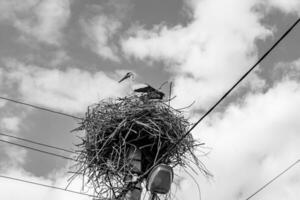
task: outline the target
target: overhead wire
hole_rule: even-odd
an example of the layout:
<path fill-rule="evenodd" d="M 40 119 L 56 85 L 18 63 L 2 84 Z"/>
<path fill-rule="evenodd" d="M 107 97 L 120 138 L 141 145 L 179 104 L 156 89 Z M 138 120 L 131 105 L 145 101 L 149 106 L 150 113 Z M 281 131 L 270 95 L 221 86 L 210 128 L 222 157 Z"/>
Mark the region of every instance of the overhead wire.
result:
<path fill-rule="evenodd" d="M 39 142 L 24 138 L 15 136 L 16 135 L 6 134 L 0 131 L 0 136 L 8 137 L 23 141 L 38 145 L 43 146 L 45 147 L 54 149 L 67 152 L 70 153 L 77 153 L 74 151 L 72 151 L 64 148 L 51 145 Z"/>
<path fill-rule="evenodd" d="M 3 175 L 0 175 L 0 178 L 2 178 L 16 181 L 25 183 L 39 186 L 53 189 L 60 190 L 66 192 L 73 193 L 75 194 L 88 196 L 94 198 L 98 198 L 97 196 L 88 194 L 86 193 L 79 192 L 72 190 L 70 190 L 63 188 L 55 186 L 49 185 L 44 184 L 36 182 L 26 180 L 12 177 Z"/>
<path fill-rule="evenodd" d="M 62 188 L 55 186 L 47 185 L 35 182 L 29 181 L 22 179 L 15 178 L 3 175 L 0 175 L 0 178 L 4 178 L 22 182 L 32 184 L 50 188 L 60 190 L 77 194 L 89 196 L 95 198 L 98 196 L 91 195 L 84 193 L 79 192 L 71 190 L 69 190 L 66 188 Z M 71 160 L 77 162 L 81 162 L 81 161 L 62 155 L 47 151 L 36 148 L 31 147 L 16 143 L 0 139 L 0 142 L 7 143 L 7 144 L 17 146 L 22 148 L 29 149 L 35 151 L 53 156 L 62 158 L 63 159 Z M 1 135 L 13 138 L 18 139 L 22 141 L 26 141 L 29 142 L 43 146 L 50 147 L 56 149 L 65 150 L 67 149 L 60 148 L 53 146 L 41 143 L 23 138 L 18 137 L 2 133 L 1 131 L 0 134 Z M 69 152 L 73 152 L 71 151 L 67 150 Z"/>
<path fill-rule="evenodd" d="M 283 175 L 295 166 L 300 162 L 300 159 L 296 161 L 289 166 L 284 170 L 269 181 L 266 183 L 252 194 L 244 200 L 248 200 L 255 196 L 257 194 L 268 186 L 277 179 L 281 176 Z"/>
<path fill-rule="evenodd" d="M 288 28 L 272 46 L 256 61 L 252 67 L 245 72 L 233 85 L 233 86 L 229 88 L 226 93 L 224 93 L 221 97 L 214 105 L 210 107 L 210 109 L 206 111 L 204 115 L 201 116 L 199 120 L 195 123 L 193 125 L 183 136 L 172 145 L 170 147 L 166 152 L 170 152 L 187 137 L 194 128 L 204 119 L 224 100 L 243 80 L 264 60 L 280 42 L 293 30 L 300 21 L 300 18 L 296 18 L 298 19 Z M 168 154 L 166 153 L 158 159 L 155 164 L 146 171 L 148 172 L 153 169 L 153 168 L 157 162 L 158 164 L 164 157 L 164 156 Z"/>
<path fill-rule="evenodd" d="M 22 105 L 31 107 L 37 109 L 53 113 L 60 115 L 66 116 L 69 117 L 76 119 L 82 120 L 83 118 L 78 117 L 74 115 L 68 114 L 63 112 L 57 111 L 47 108 L 35 105 L 20 101 L 16 100 L 6 97 L 0 96 L 0 99 L 12 102 L 17 104 L 21 104 Z"/>
<path fill-rule="evenodd" d="M 5 140 L 0 139 L 0 142 L 6 143 L 12 145 L 28 149 L 42 153 L 47 154 L 53 156 L 59 157 L 65 159 L 74 161 L 79 162 L 79 161 L 70 157 L 69 157 L 62 155 L 47 151 L 32 147 L 31 147 L 24 145 L 12 142 Z"/>
<path fill-rule="evenodd" d="M 172 146 L 174 146 L 173 148 L 179 144 L 197 125 L 213 111 L 229 94 L 246 78 L 259 64 L 260 62 L 264 60 L 279 43 L 289 34 L 291 30 L 293 30 L 296 25 L 300 22 L 300 18 L 298 18 L 283 35 L 274 43 L 268 51 L 263 54 L 253 66 L 238 80 L 235 83 L 217 102 L 195 123 L 193 125 L 177 142 Z"/>

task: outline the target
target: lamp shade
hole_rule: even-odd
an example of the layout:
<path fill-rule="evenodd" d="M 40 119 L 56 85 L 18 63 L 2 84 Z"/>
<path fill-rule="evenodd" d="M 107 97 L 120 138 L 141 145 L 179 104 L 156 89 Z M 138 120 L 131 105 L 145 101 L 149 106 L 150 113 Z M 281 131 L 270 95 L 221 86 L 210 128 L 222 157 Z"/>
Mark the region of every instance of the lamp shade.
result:
<path fill-rule="evenodd" d="M 171 167 L 167 165 L 163 164 L 160 164 L 155 167 L 152 170 L 149 175 L 147 179 L 147 190 L 151 191 L 152 193 L 165 194 L 169 192 L 173 178 L 173 171 Z"/>

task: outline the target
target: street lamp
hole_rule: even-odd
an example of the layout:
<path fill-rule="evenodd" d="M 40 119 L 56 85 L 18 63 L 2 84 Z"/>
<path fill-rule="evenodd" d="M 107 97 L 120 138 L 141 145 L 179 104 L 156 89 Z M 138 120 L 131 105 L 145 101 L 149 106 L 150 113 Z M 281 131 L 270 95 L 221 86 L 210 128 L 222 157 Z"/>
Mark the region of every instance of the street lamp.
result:
<path fill-rule="evenodd" d="M 173 170 L 170 166 L 163 164 L 159 164 L 152 169 L 147 179 L 147 181 L 146 186 L 147 190 L 151 192 L 151 196 L 150 199 L 155 199 L 153 198 L 157 195 L 155 194 L 166 194 L 170 191 L 171 183 L 172 183 L 174 174 L 173 175 Z"/>

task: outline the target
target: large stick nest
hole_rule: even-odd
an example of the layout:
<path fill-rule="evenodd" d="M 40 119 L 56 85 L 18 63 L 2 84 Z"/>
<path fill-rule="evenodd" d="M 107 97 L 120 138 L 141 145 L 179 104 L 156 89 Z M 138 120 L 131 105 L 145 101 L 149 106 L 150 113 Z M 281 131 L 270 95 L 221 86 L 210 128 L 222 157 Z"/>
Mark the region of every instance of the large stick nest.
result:
<path fill-rule="evenodd" d="M 132 177 L 137 177 L 138 181 L 146 178 L 151 168 L 159 163 L 167 164 L 173 167 L 178 166 L 186 166 L 191 160 L 199 166 L 199 169 L 206 173 L 205 169 L 197 158 L 193 153 L 196 146 L 201 144 L 197 143 L 190 134 L 186 137 L 170 151 L 170 148 L 180 140 L 190 127 L 190 123 L 185 119 L 180 111 L 174 109 L 162 100 L 151 100 L 143 96 L 133 95 L 131 96 L 114 100 L 111 99 L 103 101 L 88 107 L 85 117 L 76 131 L 82 130 L 86 133 L 81 137 L 82 143 L 78 145 L 80 153 L 77 158 L 80 164 L 76 174 L 81 174 L 88 178 L 88 183 L 92 184 L 93 187 L 100 199 L 119 199 L 124 198 L 124 195 L 135 187 L 132 181 Z M 139 151 L 141 154 L 141 170 L 137 169 L 133 163 L 137 161 L 132 155 Z"/>

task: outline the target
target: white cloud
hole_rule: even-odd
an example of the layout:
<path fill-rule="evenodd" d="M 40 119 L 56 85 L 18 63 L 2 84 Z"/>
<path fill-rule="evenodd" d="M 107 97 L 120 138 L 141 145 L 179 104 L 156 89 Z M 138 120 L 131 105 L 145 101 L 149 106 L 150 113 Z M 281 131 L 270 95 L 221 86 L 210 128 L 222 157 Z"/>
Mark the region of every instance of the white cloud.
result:
<path fill-rule="evenodd" d="M 13 117 L 5 117 L 0 120 L 0 125 L 1 129 L 7 130 L 10 131 L 17 132 L 19 130 L 19 126 L 21 121 L 21 118 L 15 116 Z"/>
<path fill-rule="evenodd" d="M 115 35 L 121 27 L 121 22 L 116 19 L 104 15 L 100 15 L 89 20 L 82 20 L 81 23 L 86 35 L 88 36 L 88 40 L 87 42 L 91 49 L 100 56 L 105 59 L 108 59 L 114 61 L 119 61 L 118 52 L 118 51 L 117 47 L 113 45 L 112 41 Z"/>
<path fill-rule="evenodd" d="M 117 62 L 121 61 L 119 45 L 119 36 L 123 33 L 124 25 L 128 23 L 128 19 L 134 6 L 131 0 L 125 0 L 119 1 L 109 0 L 107 1 L 101 1 L 92 3 L 86 5 L 82 16 L 80 22 L 86 37 L 83 40 L 83 45 L 88 45 L 91 49 L 94 52 L 106 60 Z"/>
<path fill-rule="evenodd" d="M 3 79 L 3 70 L 4 69 L 0 68 L 0 83 L 2 83 Z"/>
<path fill-rule="evenodd" d="M 19 1 L 14 0 L 8 1 L 10 0 L 1 0 L 0 3 L 1 14 L 1 18 L 5 19 L 9 19 L 16 18 L 19 12 L 23 12 L 30 9 L 35 6 L 38 2 L 38 0 L 26 0 L 22 2 L 24 3 L 19 3 Z"/>
<path fill-rule="evenodd" d="M 55 67 L 59 66 L 70 59 L 69 55 L 64 51 L 60 50 L 60 51 L 55 52 L 53 58 L 49 64 L 51 64 L 49 65 Z"/>
<path fill-rule="evenodd" d="M 260 22 L 263 14 L 254 9 L 261 1 L 251 1 L 229 0 L 224 1 L 216 0 L 204 0 L 202 1 L 194 1 L 190 5 L 193 12 L 193 19 L 188 25 L 184 27 L 180 25 L 170 28 L 166 27 L 162 25 L 155 27 L 151 30 L 137 29 L 134 35 L 123 40 L 122 45 L 125 54 L 139 59 L 162 60 L 168 65 L 170 70 L 174 73 L 175 79 L 175 85 L 174 92 L 178 96 L 173 102 L 180 107 L 188 105 L 191 100 L 196 100 L 195 108 L 205 108 L 225 91 L 257 58 L 257 50 L 255 44 L 256 39 L 262 39 L 270 35 L 271 31 L 265 27 Z"/>
<path fill-rule="evenodd" d="M 69 192 L 52 189 L 20 182 L 12 180 L 5 179 L 0 177 L 1 197 L 3 199 L 17 200 L 20 199 L 38 199 L 49 200 L 53 199 L 60 200 L 70 199 L 79 200 L 89 200 L 92 198 L 87 196 L 70 193 Z M 64 188 L 67 184 L 66 180 L 68 178 L 65 171 L 67 169 L 63 169 L 64 173 L 59 172 L 48 178 L 36 177 L 20 168 L 15 167 L 1 172 L 1 175 L 10 176 L 15 178 L 22 179 L 43 184 L 56 186 Z M 80 192 L 81 181 L 78 179 L 71 185 L 74 186 L 70 189 Z"/>
<path fill-rule="evenodd" d="M 209 183 L 202 177 L 198 178 L 203 198 L 212 200 L 223 199 L 244 199 L 255 191 L 265 183 L 298 159 L 300 159 L 300 138 L 299 134 L 300 130 L 299 118 L 300 100 L 300 86 L 299 82 L 287 79 L 277 84 L 264 93 L 249 94 L 240 105 L 234 104 L 228 107 L 225 113 L 215 115 L 198 126 L 197 130 L 194 131 L 194 136 L 207 144 L 212 150 L 205 162 L 208 168 L 214 175 L 213 181 Z M 256 199 L 266 199 L 279 200 L 284 199 L 295 200 L 299 198 L 299 190 L 300 178 L 299 180 L 300 173 L 297 166 L 292 170 L 257 195 Z M 190 180 L 184 190 L 182 195 L 187 199 L 195 200 L 199 198 L 189 194 L 195 194 L 195 188 L 194 183 Z"/>
<path fill-rule="evenodd" d="M 1 145 L 3 148 L 4 149 L 1 151 L 5 153 L 7 157 L 5 159 L 1 158 L 0 165 L 0 172 L 5 169 L 11 169 L 22 166 L 23 165 L 28 161 L 27 152 L 25 149 L 20 149 L 19 147 L 11 146 L 2 142 L 1 141 Z M 5 138 L 6 141 L 10 141 L 10 139 L 9 138 Z M 4 139 L 4 136 L 3 138 L 0 139 Z M 3 147 L 2 145 L 3 143 Z"/>
<path fill-rule="evenodd" d="M 5 106 L 6 102 L 7 101 L 1 100 L 0 101 L 0 108 Z"/>
<path fill-rule="evenodd" d="M 299 16 L 300 14 L 300 1 L 298 0 L 265 0 L 269 6 L 279 9 L 287 13 L 293 12 L 298 13 Z"/>
<path fill-rule="evenodd" d="M 68 180 L 72 175 L 68 172 L 72 163 L 69 163 L 64 167 L 58 170 L 56 170 L 44 177 L 39 177 L 32 174 L 26 171 L 21 167 L 30 160 L 27 155 L 27 151 L 23 149 L 8 146 L 7 148 L 5 145 L 4 150 L 8 157 L 7 159 L 1 159 L 0 166 L 0 175 L 6 176 L 29 181 L 52 186 L 63 188 L 67 186 Z M 47 200 L 53 199 L 62 200 L 67 199 L 90 200 L 91 197 L 76 194 L 54 189 L 39 186 L 7 179 L 0 177 L 1 197 L 3 199 L 17 200 L 22 198 L 23 199 L 43 199 Z M 82 181 L 80 178 L 76 178 L 70 185 L 67 189 L 78 192 L 81 192 L 82 186 Z M 84 192 L 88 192 L 86 188 Z M 17 188 L 18 192 L 15 192 Z"/>
<path fill-rule="evenodd" d="M 7 20 L 13 23 L 13 25 L 28 36 L 34 37 L 38 40 L 49 44 L 58 45 L 60 44 L 62 37 L 62 30 L 65 26 L 70 16 L 70 4 L 69 0 L 27 0 L 20 2 L 16 0 L 0 0 L 0 12 L 1 10 L 0 18 Z"/>
<path fill-rule="evenodd" d="M 19 92 L 23 99 L 28 102 L 45 106 L 73 113 L 84 112 L 87 106 L 93 103 L 95 103 L 104 98 L 120 96 L 126 93 L 128 85 L 124 84 L 120 84 L 115 80 L 106 75 L 105 73 L 100 71 L 95 73 L 91 73 L 77 68 L 67 68 L 66 70 L 52 69 L 47 69 L 29 65 L 25 65 L 19 62 L 11 60 L 7 62 L 7 69 L 6 76 L 11 83 L 17 83 L 17 92 Z"/>
<path fill-rule="evenodd" d="M 3 82 L 3 75 L 4 77 L 3 73 L 3 70 L 4 69 L 0 68 L 0 83 L 2 86 Z M 4 107 L 6 103 L 6 101 L 2 100 L 0 100 L 0 108 Z"/>
<path fill-rule="evenodd" d="M 278 63 L 275 67 L 275 70 L 273 71 L 271 79 L 274 80 L 282 80 L 287 79 L 300 80 L 300 57 L 299 59 L 294 61 L 290 63 L 286 63 L 282 62 Z"/>

